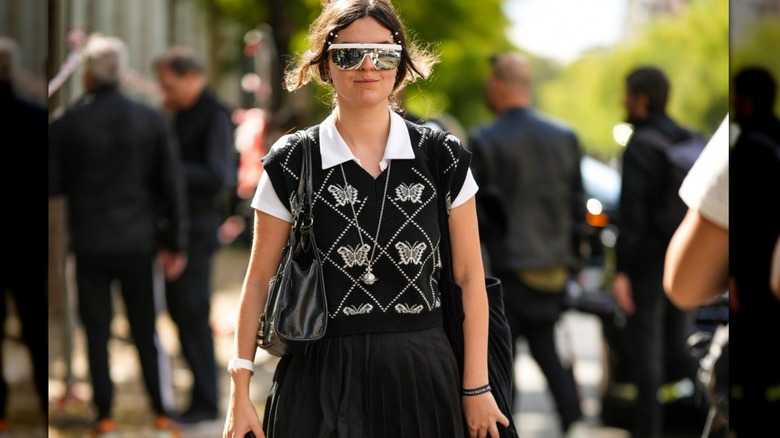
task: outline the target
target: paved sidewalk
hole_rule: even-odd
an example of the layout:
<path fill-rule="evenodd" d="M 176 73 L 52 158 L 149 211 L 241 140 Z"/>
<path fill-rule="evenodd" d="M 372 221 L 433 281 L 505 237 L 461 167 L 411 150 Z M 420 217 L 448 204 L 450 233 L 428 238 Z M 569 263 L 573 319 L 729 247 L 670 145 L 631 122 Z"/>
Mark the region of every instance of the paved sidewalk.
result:
<path fill-rule="evenodd" d="M 16 335 L 18 331 L 18 320 L 14 315 L 9 313 L 8 324 L 10 336 L 2 341 L 4 362 L 2 370 L 8 384 L 8 405 L 7 419 L 14 432 L 13 438 L 43 438 L 47 436 L 45 424 L 46 420 L 40 410 L 38 397 L 32 382 L 32 363 L 26 347 Z"/>
<path fill-rule="evenodd" d="M 90 390 L 86 360 L 84 335 L 80 328 L 69 331 L 65 320 L 50 320 L 50 421 L 48 432 L 50 438 L 83 438 L 88 430 L 93 414 L 89 404 Z M 129 339 L 127 322 L 122 313 L 121 300 L 118 300 L 117 311 L 112 327 L 113 336 L 109 345 L 112 380 L 116 383 L 115 400 L 115 415 L 120 425 L 119 437 L 124 438 L 155 438 L 151 426 L 152 419 L 143 387 L 136 353 Z M 584 406 L 588 427 L 584 436 L 596 438 L 628 438 L 628 433 L 622 430 L 600 427 L 598 416 L 599 409 L 598 390 L 601 380 L 601 337 L 598 319 L 584 314 L 574 313 L 565 315 L 568 336 L 576 333 L 576 339 L 570 339 L 575 359 L 575 373 L 581 385 L 585 399 Z M 215 286 L 212 308 L 212 324 L 215 334 L 216 357 L 221 370 L 232 355 L 233 329 L 238 300 L 249 253 L 249 248 L 227 246 L 220 249 L 216 261 L 214 280 Z M 520 345 L 522 353 L 516 364 L 519 385 L 522 389 L 521 409 L 515 417 L 522 438 L 560 438 L 552 400 L 547 391 L 544 378 L 536 365 L 527 354 L 526 346 Z M 171 355 L 175 396 L 178 407 L 185 405 L 191 375 L 180 354 L 176 329 L 167 315 L 163 313 L 158 322 L 163 347 Z M 228 404 L 229 376 L 226 372 L 219 374 L 220 401 L 221 413 L 217 421 L 185 429 L 183 436 L 187 438 L 217 438 L 221 436 L 224 420 L 224 411 Z M 256 357 L 256 371 L 252 384 L 253 399 L 261 413 L 277 359 L 259 350 Z M 66 344 L 72 341 L 72 385 L 66 385 L 67 367 Z M 23 381 L 26 377 L 21 373 L 18 380 Z"/>

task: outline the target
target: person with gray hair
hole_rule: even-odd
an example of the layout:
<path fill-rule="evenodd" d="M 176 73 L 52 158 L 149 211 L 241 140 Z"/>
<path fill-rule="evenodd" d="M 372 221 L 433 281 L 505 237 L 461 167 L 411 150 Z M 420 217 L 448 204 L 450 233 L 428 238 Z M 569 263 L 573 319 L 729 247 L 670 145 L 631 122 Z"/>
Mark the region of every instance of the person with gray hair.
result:
<path fill-rule="evenodd" d="M 8 257 L 0 267 L 0 324 L 4 330 L 2 336 L 11 336 L 6 330 L 7 305 L 6 292 L 12 297 L 15 305 L 15 312 L 21 324 L 21 339 L 29 350 L 35 387 L 39 398 L 41 412 L 45 415 L 48 409 L 48 345 L 46 328 L 39 323 L 41 304 L 46 301 L 46 289 L 39 281 L 30 281 L 28 268 L 45 270 L 46 262 L 41 254 L 47 254 L 35 245 L 30 245 L 29 237 L 40 232 L 42 225 L 32 220 L 35 198 L 25 191 L 16 189 L 19 183 L 17 167 L 21 164 L 35 162 L 40 150 L 44 149 L 47 121 L 46 108 L 20 95 L 15 88 L 16 74 L 19 66 L 20 54 L 16 41 L 6 37 L 0 37 L 0 110 L 3 115 L 4 134 L 9 138 L 25 138 L 24 142 L 17 143 L 8 141 L 4 144 L 0 172 L 3 176 L 4 198 L 8 203 L 0 246 Z M 11 427 L 6 420 L 9 387 L 4 376 L 0 376 L 0 437 L 7 436 Z M 0 363 L 5 364 L 3 349 L 0 349 Z"/>
<path fill-rule="evenodd" d="M 82 53 L 86 77 L 91 82 L 88 86 L 95 87 L 101 85 L 119 85 L 128 66 L 128 56 L 127 49 L 123 41 L 115 37 L 105 36 L 94 37 L 89 40 Z"/>
<path fill-rule="evenodd" d="M 179 152 L 161 113 L 148 105 L 132 100 L 121 91 L 120 83 L 127 64 L 127 50 L 123 41 L 116 38 L 97 35 L 90 38 L 83 52 L 85 93 L 59 117 L 49 124 L 49 196 L 64 196 L 67 202 L 69 245 L 75 256 L 79 315 L 86 335 L 89 367 L 97 418 L 90 437 L 116 437 L 116 425 L 112 418 L 113 387 L 109 370 L 108 349 L 113 311 L 112 284 L 119 284 L 133 341 L 138 351 L 144 382 L 154 415 L 155 436 L 179 437 L 178 425 L 169 417 L 174 403 L 169 360 L 161 347 L 156 328 L 156 318 L 162 306 L 162 291 L 155 290 L 158 254 L 165 252 L 176 256 L 163 258 L 163 272 L 168 276 L 174 275 L 186 261 L 188 219 L 185 214 L 185 201 Z"/>

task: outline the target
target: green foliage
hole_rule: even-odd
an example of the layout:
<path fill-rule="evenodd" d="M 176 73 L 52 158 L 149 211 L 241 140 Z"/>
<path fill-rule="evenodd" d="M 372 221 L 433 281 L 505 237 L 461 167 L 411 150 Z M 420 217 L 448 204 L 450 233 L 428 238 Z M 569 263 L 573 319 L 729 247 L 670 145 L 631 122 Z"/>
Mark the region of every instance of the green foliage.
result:
<path fill-rule="evenodd" d="M 477 2 L 466 0 L 431 0 L 424 2 L 413 0 L 395 0 L 394 4 L 407 28 L 409 39 L 430 47 L 440 56 L 440 62 L 436 65 L 430 78 L 410 84 L 405 91 L 404 102 L 409 111 L 425 117 L 436 117 L 444 112 L 451 113 L 462 125 L 467 120 L 485 120 L 490 116 L 483 104 L 483 79 L 488 71 L 488 60 L 493 51 L 508 49 L 512 47 L 506 35 L 508 21 L 501 10 L 501 0 L 484 0 Z M 316 105 L 323 100 L 324 90 L 316 90 Z M 330 109 L 315 106 L 312 112 L 321 114 Z"/>
<path fill-rule="evenodd" d="M 621 151 L 612 138 L 612 127 L 624 119 L 622 103 L 624 77 L 633 67 L 643 64 L 655 64 L 666 71 L 673 83 L 668 111 L 676 119 L 707 134 L 714 132 L 728 108 L 729 58 L 728 33 L 728 0 L 689 0 L 680 14 L 659 18 L 636 30 L 633 37 L 610 48 L 592 50 L 566 67 L 526 53 L 534 69 L 535 85 L 533 95 L 536 108 L 572 125 L 578 132 L 585 151 L 605 159 L 616 156 Z M 501 8 L 505 0 L 426 0 L 393 0 L 413 40 L 433 47 L 440 56 L 440 62 L 429 79 L 408 85 L 405 94 L 406 108 L 420 116 L 434 117 L 447 112 L 468 129 L 494 118 L 484 100 L 484 81 L 489 71 L 489 58 L 494 53 L 514 50 L 524 52 L 523 48 L 514 47 L 507 37 L 508 21 Z M 250 29 L 264 22 L 288 36 L 289 45 L 279 49 L 282 64 L 305 49 L 308 26 L 321 12 L 321 0 L 201 0 L 213 2 L 221 8 L 226 16 Z M 328 88 L 310 85 L 302 94 L 310 97 L 307 117 L 318 121 L 330 111 L 331 99 Z M 756 45 L 742 48 L 735 62 L 748 63 L 761 56 L 760 46 L 780 42 L 780 31 L 768 28 L 757 31 Z M 289 104 L 290 94 L 281 90 L 283 107 Z M 774 61 L 774 71 L 780 71 L 780 64 Z M 241 42 L 236 41 L 236 51 L 240 50 Z"/>
<path fill-rule="evenodd" d="M 484 0 L 477 2 L 466 0 L 434 0 L 423 2 L 412 0 L 396 0 L 396 5 L 412 36 L 420 42 L 434 44 L 440 56 L 440 61 L 429 80 L 408 87 L 406 99 L 408 109 L 420 115 L 434 117 L 443 112 L 449 112 L 465 126 L 467 121 L 483 119 L 488 115 L 483 104 L 483 80 L 489 69 L 488 59 L 495 51 L 512 47 L 505 33 L 510 22 L 502 13 L 500 0 Z"/>
<path fill-rule="evenodd" d="M 269 13 L 266 2 L 254 0 L 204 0 L 215 4 L 218 7 L 222 9 L 224 14 L 231 17 L 235 21 L 244 25 L 247 31 L 257 24 L 268 21 Z"/>
<path fill-rule="evenodd" d="M 728 110 L 728 64 L 729 60 L 728 29 L 728 0 L 691 0 L 679 15 L 661 17 L 636 30 L 634 37 L 609 50 L 592 51 L 562 70 L 558 77 L 538 86 L 542 87 L 537 107 L 568 122 L 576 129 L 587 152 L 604 157 L 614 157 L 622 151 L 612 138 L 612 127 L 624 119 L 622 103 L 625 77 L 632 69 L 641 65 L 655 65 L 664 70 L 670 79 L 671 84 L 670 99 L 667 110 L 673 118 L 708 135 L 713 133 Z"/>

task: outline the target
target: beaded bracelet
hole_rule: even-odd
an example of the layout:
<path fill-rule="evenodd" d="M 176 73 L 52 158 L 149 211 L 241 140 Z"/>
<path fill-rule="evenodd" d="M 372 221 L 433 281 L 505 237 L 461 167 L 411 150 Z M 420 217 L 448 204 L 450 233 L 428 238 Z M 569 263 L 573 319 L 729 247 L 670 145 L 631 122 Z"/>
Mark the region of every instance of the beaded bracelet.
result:
<path fill-rule="evenodd" d="M 462 394 L 465 396 L 472 396 L 481 394 L 487 392 L 491 391 L 490 383 L 486 385 L 472 389 L 462 389 Z"/>

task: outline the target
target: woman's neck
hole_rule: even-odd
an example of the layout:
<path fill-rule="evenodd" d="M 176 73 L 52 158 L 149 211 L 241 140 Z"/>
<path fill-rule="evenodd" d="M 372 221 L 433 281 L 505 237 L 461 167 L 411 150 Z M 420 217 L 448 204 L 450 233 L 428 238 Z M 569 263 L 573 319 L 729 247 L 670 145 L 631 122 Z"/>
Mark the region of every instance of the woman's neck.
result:
<path fill-rule="evenodd" d="M 379 164 L 383 157 L 390 129 L 390 114 L 387 106 L 378 106 L 370 109 L 363 108 L 352 110 L 342 107 L 336 108 L 335 123 L 339 133 L 346 143 L 355 157 L 359 159 L 361 166 L 370 174 L 376 178 L 381 172 Z"/>

